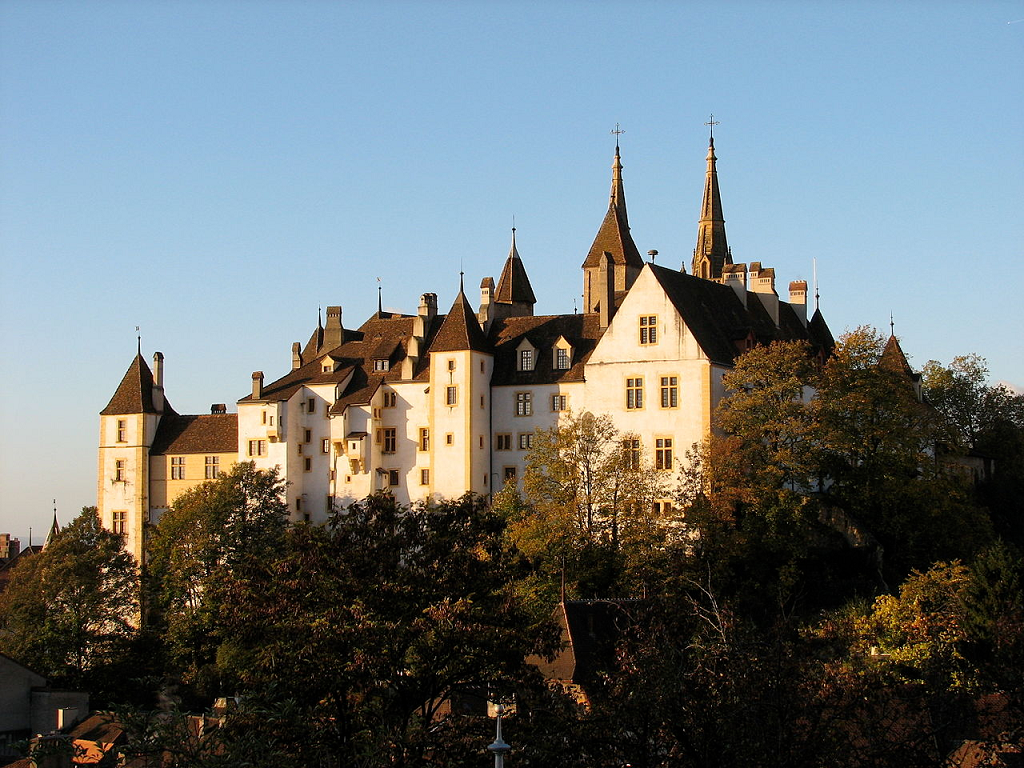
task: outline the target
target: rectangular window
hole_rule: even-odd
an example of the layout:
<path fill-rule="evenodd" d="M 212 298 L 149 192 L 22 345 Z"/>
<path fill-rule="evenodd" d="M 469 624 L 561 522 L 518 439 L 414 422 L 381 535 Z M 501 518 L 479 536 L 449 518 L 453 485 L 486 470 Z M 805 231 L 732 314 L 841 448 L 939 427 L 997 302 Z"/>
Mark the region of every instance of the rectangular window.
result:
<path fill-rule="evenodd" d="M 259 439 L 261 440 L 248 440 L 248 455 L 251 457 L 258 457 L 266 455 L 267 445 L 265 440 Z"/>
<path fill-rule="evenodd" d="M 304 471 L 309 473 L 312 469 L 312 459 L 309 457 L 305 457 L 303 463 Z"/>
<path fill-rule="evenodd" d="M 215 479 L 220 476 L 219 457 L 217 456 L 205 456 L 205 470 L 204 475 L 205 479 Z"/>
<path fill-rule="evenodd" d="M 552 401 L 551 410 L 555 412 L 563 411 L 567 410 L 567 395 L 552 395 Z"/>
<path fill-rule="evenodd" d="M 568 370 L 570 367 L 570 357 L 569 350 L 564 348 L 556 348 L 555 353 L 555 368 L 558 370 Z"/>
<path fill-rule="evenodd" d="M 325 437 L 322 441 L 321 449 L 323 454 L 328 454 L 330 450 L 330 439 Z"/>
<path fill-rule="evenodd" d="M 307 443 L 311 442 L 312 434 L 310 429 L 304 429 L 303 438 L 303 443 Z"/>
<path fill-rule="evenodd" d="M 671 470 L 673 467 L 673 438 L 656 438 L 655 463 L 655 468 L 659 470 Z"/>
<path fill-rule="evenodd" d="M 307 402 L 307 412 L 311 414 L 315 412 L 316 398 L 310 397 Z"/>
<path fill-rule="evenodd" d="M 520 349 L 519 364 L 519 371 L 530 371 L 534 370 L 534 349 Z"/>
<path fill-rule="evenodd" d="M 517 468 L 514 466 L 507 466 L 503 468 L 503 478 L 507 484 L 508 481 L 515 482 L 517 477 Z"/>
<path fill-rule="evenodd" d="M 123 535 L 127 534 L 127 511 L 114 511 L 112 514 L 112 529 L 113 533 Z"/>
<path fill-rule="evenodd" d="M 457 405 L 458 396 L 457 387 L 453 385 L 446 387 L 446 405 L 451 407 Z"/>
<path fill-rule="evenodd" d="M 388 477 L 388 484 L 393 487 L 399 485 L 400 477 L 400 471 L 397 469 L 387 469 Z"/>
<path fill-rule="evenodd" d="M 653 502 L 653 510 L 656 516 L 666 516 L 672 514 L 672 502 L 667 500 Z"/>
<path fill-rule="evenodd" d="M 127 441 L 127 420 L 123 419 L 117 419 L 117 435 L 116 439 L 118 443 L 123 443 Z"/>
<path fill-rule="evenodd" d="M 674 376 L 664 376 L 660 378 L 661 408 L 674 408 L 678 407 L 678 378 Z"/>
<path fill-rule="evenodd" d="M 389 359 L 375 359 L 373 362 L 373 370 L 381 372 L 389 370 Z"/>
<path fill-rule="evenodd" d="M 512 446 L 512 435 L 508 433 L 495 434 L 495 450 L 511 450 Z"/>
<path fill-rule="evenodd" d="M 450 446 L 454 446 L 454 433 L 446 433 L 445 438 L 446 445 Z"/>
<path fill-rule="evenodd" d="M 397 393 L 393 391 L 388 391 L 383 393 L 383 407 L 387 408 L 391 408 L 396 407 L 397 403 Z"/>
<path fill-rule="evenodd" d="M 641 345 L 652 345 L 657 343 L 657 315 L 651 315 L 649 316 L 641 316 L 639 319 L 639 339 Z"/>
<path fill-rule="evenodd" d="M 419 428 L 419 440 L 418 447 L 420 451 L 428 451 L 430 447 L 430 433 L 429 428 Z"/>
<path fill-rule="evenodd" d="M 114 478 L 115 482 L 122 482 L 126 481 L 126 463 L 124 459 L 115 460 L 115 474 Z"/>
<path fill-rule="evenodd" d="M 533 433 L 520 433 L 518 442 L 519 444 L 519 449 L 523 450 L 527 450 L 532 448 L 533 438 Z"/>
<path fill-rule="evenodd" d="M 447 370 L 450 371 L 454 371 L 456 368 L 456 362 L 454 359 L 451 359 L 447 360 Z"/>
<path fill-rule="evenodd" d="M 171 467 L 171 480 L 181 480 L 185 479 L 185 458 L 183 455 L 178 457 L 171 457 L 170 461 Z"/>
<path fill-rule="evenodd" d="M 383 453 L 395 453 L 397 446 L 397 432 L 396 428 L 385 428 L 383 431 Z"/>
<path fill-rule="evenodd" d="M 516 416 L 528 416 L 532 415 L 532 392 L 520 392 L 516 394 Z"/>
<path fill-rule="evenodd" d="M 638 470 L 640 466 L 640 440 L 636 438 L 625 438 L 622 443 L 625 468 L 629 470 Z"/>
<path fill-rule="evenodd" d="M 420 485 L 429 485 L 430 479 L 430 471 L 428 468 L 420 469 Z"/>
<path fill-rule="evenodd" d="M 626 408 L 633 410 L 643 408 L 643 377 L 637 377 L 635 378 L 627 378 L 626 383 Z"/>

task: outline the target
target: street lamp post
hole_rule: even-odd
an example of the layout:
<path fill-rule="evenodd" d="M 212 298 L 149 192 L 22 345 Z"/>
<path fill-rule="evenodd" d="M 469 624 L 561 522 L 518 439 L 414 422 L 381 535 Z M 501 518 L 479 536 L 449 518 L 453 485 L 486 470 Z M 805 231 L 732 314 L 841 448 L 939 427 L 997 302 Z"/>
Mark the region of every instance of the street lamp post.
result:
<path fill-rule="evenodd" d="M 494 768 L 504 768 L 504 756 L 510 749 L 510 745 L 504 742 L 502 737 L 501 722 L 504 707 L 501 703 L 496 706 L 496 737 L 494 742 L 488 746 L 488 750 L 494 754 Z"/>

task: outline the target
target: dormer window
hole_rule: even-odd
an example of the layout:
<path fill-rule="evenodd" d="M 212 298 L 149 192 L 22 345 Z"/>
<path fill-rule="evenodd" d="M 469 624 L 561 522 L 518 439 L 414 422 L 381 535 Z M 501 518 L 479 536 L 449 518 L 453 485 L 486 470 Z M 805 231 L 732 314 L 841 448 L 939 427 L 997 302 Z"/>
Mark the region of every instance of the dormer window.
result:
<path fill-rule="evenodd" d="M 537 349 L 531 344 L 529 340 L 524 338 L 517 348 L 517 370 L 523 372 L 535 370 Z"/>
<path fill-rule="evenodd" d="M 388 371 L 390 367 L 390 361 L 387 359 L 375 359 L 373 362 L 373 370 L 383 372 Z"/>
<path fill-rule="evenodd" d="M 569 350 L 564 348 L 555 348 L 555 355 L 554 366 L 556 370 L 568 370 L 570 367 L 570 357 Z"/>

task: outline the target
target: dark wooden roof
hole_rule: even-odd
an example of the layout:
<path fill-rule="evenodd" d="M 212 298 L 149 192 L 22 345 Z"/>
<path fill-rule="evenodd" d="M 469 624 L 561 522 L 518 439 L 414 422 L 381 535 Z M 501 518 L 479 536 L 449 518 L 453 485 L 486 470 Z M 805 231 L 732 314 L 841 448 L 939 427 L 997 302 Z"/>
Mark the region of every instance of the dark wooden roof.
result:
<path fill-rule="evenodd" d="M 125 374 L 113 396 L 105 408 L 101 411 L 101 415 L 116 415 L 146 413 L 158 413 L 153 401 L 153 376 L 151 370 L 141 354 L 137 354 Z M 164 411 L 171 411 L 170 405 L 165 400 Z"/>
<path fill-rule="evenodd" d="M 512 251 L 507 259 L 500 277 L 495 294 L 495 301 L 501 303 L 519 303 L 536 304 L 536 299 L 531 284 L 522 261 L 517 252 L 513 242 Z"/>
<path fill-rule="evenodd" d="M 461 289 L 451 309 L 445 318 L 429 347 L 429 352 L 443 352 L 468 350 L 491 353 L 492 349 L 481 328 L 475 312 L 471 307 L 463 291 Z"/>

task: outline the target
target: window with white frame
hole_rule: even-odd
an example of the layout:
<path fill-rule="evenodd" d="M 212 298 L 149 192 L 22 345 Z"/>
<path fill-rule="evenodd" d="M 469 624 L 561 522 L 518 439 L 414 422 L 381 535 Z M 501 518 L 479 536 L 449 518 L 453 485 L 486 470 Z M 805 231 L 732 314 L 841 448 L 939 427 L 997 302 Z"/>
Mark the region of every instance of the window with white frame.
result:
<path fill-rule="evenodd" d="M 174 480 L 181 480 L 185 479 L 185 456 L 170 457 L 171 479 Z"/>
<path fill-rule="evenodd" d="M 112 514 L 112 529 L 113 533 L 123 535 L 127 534 L 127 511 L 114 511 Z"/>
<path fill-rule="evenodd" d="M 534 370 L 534 360 L 535 350 L 532 348 L 524 348 L 519 350 L 519 366 L 518 370 L 523 371 L 530 371 Z"/>
<path fill-rule="evenodd" d="M 532 448 L 533 442 L 533 432 L 529 433 L 523 433 L 519 434 L 518 442 L 520 450 L 528 450 Z"/>
<path fill-rule="evenodd" d="M 220 474 L 220 460 L 219 456 L 206 456 L 204 463 L 204 475 L 205 479 L 216 479 Z"/>
<path fill-rule="evenodd" d="M 266 440 L 258 439 L 248 440 L 248 456 L 253 457 L 261 457 L 266 455 L 267 451 L 267 444 Z"/>
<path fill-rule="evenodd" d="M 558 347 L 555 350 L 555 355 L 554 366 L 556 370 L 568 370 L 570 367 L 570 350 L 566 348 Z"/>

